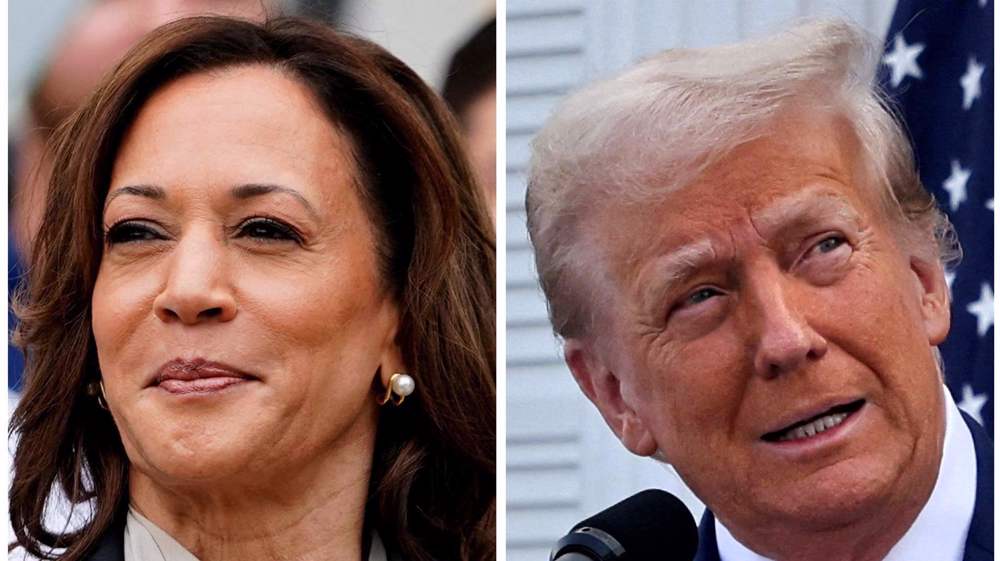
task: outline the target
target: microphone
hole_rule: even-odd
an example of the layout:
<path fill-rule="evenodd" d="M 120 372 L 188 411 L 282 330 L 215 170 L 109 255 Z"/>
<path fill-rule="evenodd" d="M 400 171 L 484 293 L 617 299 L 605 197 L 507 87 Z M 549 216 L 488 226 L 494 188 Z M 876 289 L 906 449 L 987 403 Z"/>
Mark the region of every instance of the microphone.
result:
<path fill-rule="evenodd" d="M 575 525 L 568 534 L 558 541 L 550 556 L 550 561 L 643 561 L 647 560 L 670 561 L 691 561 L 696 553 L 698 544 L 698 534 L 694 518 L 681 500 L 664 490 L 650 489 L 636 494 Z"/>

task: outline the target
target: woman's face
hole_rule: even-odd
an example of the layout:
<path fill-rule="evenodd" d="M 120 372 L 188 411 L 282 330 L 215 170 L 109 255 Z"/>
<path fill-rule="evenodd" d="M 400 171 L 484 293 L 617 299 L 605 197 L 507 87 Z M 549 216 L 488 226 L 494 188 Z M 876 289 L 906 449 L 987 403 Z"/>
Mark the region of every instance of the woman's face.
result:
<path fill-rule="evenodd" d="M 160 90 L 145 104 L 123 142 L 115 162 L 103 217 L 106 241 L 93 298 L 93 329 L 108 401 L 133 467 L 155 480 L 183 484 L 294 476 L 294 470 L 329 462 L 334 451 L 350 449 L 370 459 L 377 414 L 372 387 L 380 367 L 384 378 L 403 367 L 394 341 L 398 309 L 378 276 L 374 229 L 362 207 L 350 140 L 329 121 L 307 87 L 269 67 L 247 66 L 183 77 Z"/>

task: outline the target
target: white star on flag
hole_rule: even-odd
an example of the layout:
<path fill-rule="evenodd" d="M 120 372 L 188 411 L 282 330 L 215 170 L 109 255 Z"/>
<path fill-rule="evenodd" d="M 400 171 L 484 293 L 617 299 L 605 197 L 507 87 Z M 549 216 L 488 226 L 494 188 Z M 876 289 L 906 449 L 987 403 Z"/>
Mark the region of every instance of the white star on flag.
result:
<path fill-rule="evenodd" d="M 985 70 L 985 66 L 978 63 L 974 57 L 970 57 L 968 63 L 966 73 L 961 77 L 960 82 L 963 92 L 963 109 L 968 110 L 972 105 L 973 101 L 981 96 L 981 78 Z"/>
<path fill-rule="evenodd" d="M 943 188 L 948 192 L 950 201 L 949 206 L 953 212 L 957 210 L 960 204 L 966 200 L 967 196 L 967 191 L 966 187 L 968 180 L 971 175 L 971 171 L 963 168 L 958 160 L 953 159 L 951 163 L 951 174 L 943 184 Z"/>
<path fill-rule="evenodd" d="M 920 79 L 922 78 L 922 72 L 916 60 L 919 55 L 925 48 L 923 44 L 919 44 L 907 45 L 901 33 L 897 33 L 895 37 L 893 51 L 885 55 L 882 60 L 887 65 L 891 68 L 891 83 L 894 88 L 899 86 L 906 76 L 911 76 Z"/>
<path fill-rule="evenodd" d="M 970 384 L 965 383 L 962 387 L 962 400 L 957 404 L 959 408 L 975 419 L 978 423 L 983 424 L 982 413 L 982 408 L 988 400 L 987 394 L 978 394 L 974 392 Z"/>
<path fill-rule="evenodd" d="M 987 210 L 994 211 L 994 207 L 995 207 L 993 198 L 989 198 L 985 203 L 985 207 Z"/>
<path fill-rule="evenodd" d="M 981 337 L 985 335 L 989 329 L 994 323 L 994 295 L 990 286 L 988 283 L 982 283 L 981 288 L 981 294 L 979 300 L 971 303 L 966 307 L 967 311 L 977 317 L 977 334 Z"/>

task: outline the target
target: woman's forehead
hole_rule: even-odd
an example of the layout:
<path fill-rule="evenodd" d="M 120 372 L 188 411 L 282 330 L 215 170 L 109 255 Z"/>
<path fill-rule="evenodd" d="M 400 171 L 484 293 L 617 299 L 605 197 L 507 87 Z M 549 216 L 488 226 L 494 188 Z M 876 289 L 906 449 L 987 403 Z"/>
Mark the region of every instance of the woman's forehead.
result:
<path fill-rule="evenodd" d="M 162 138 L 186 141 L 214 141 L 220 144 L 252 144 L 267 141 L 284 143 L 283 153 L 307 152 L 311 149 L 331 148 L 343 150 L 350 147 L 348 140 L 331 121 L 314 94 L 305 84 L 274 68 L 262 65 L 249 65 L 187 75 L 165 85 L 154 93 L 140 110 L 125 137 L 121 151 L 127 150 L 132 137 L 154 132 L 157 139 L 146 147 L 153 149 L 162 144 Z"/>
<path fill-rule="evenodd" d="M 332 191 L 353 187 L 356 171 L 350 140 L 333 125 L 306 86 L 271 68 L 260 65 L 239 67 L 185 76 L 158 90 L 142 108 L 121 145 L 112 172 L 111 189 L 130 184 L 154 184 L 169 191 L 172 187 L 191 186 L 230 188 L 236 185 L 283 185 L 301 190 L 319 202 L 338 199 Z"/>

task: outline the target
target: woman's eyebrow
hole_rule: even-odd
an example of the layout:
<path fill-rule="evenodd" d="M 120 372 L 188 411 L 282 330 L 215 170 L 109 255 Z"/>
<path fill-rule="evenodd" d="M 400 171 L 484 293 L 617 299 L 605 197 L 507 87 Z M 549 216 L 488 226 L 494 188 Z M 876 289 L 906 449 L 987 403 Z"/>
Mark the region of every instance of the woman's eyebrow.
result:
<path fill-rule="evenodd" d="M 239 185 L 232 188 L 231 194 L 235 199 L 243 200 L 275 193 L 286 194 L 297 200 L 314 218 L 319 219 L 319 214 L 314 206 L 299 192 L 295 189 L 274 184 L 258 184 L 254 183 Z M 128 185 L 116 189 L 109 193 L 104 204 L 105 211 L 111 201 L 120 196 L 125 195 L 138 196 L 160 201 L 166 199 L 166 191 L 161 187 L 153 185 Z"/>
<path fill-rule="evenodd" d="M 156 200 L 162 200 L 166 198 L 166 192 L 160 187 L 152 185 L 131 185 L 121 187 L 110 192 L 105 200 L 104 209 L 106 210 L 111 201 L 121 195 L 130 195 L 150 198 Z"/>
<path fill-rule="evenodd" d="M 319 219 L 319 214 L 313 205 L 298 191 L 292 188 L 282 186 L 273 184 L 245 184 L 234 187 L 231 191 L 232 197 L 242 200 L 248 199 L 265 195 L 279 193 L 288 195 L 299 201 L 302 205 L 315 219 Z"/>

